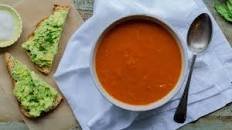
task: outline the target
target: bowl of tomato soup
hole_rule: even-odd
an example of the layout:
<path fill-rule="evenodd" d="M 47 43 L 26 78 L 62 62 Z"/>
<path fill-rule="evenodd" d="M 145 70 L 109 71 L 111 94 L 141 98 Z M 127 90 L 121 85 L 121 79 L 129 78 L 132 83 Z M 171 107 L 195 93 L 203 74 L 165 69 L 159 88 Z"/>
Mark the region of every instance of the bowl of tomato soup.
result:
<path fill-rule="evenodd" d="M 130 16 L 124 17 L 115 21 L 107 27 L 99 37 L 91 52 L 91 73 L 97 87 L 101 94 L 113 104 L 124 109 L 134 111 L 145 111 L 157 108 L 168 102 L 178 91 L 183 84 L 185 75 L 186 75 L 187 61 L 186 47 L 177 34 L 168 24 L 159 18 L 151 16 L 141 15 Z"/>

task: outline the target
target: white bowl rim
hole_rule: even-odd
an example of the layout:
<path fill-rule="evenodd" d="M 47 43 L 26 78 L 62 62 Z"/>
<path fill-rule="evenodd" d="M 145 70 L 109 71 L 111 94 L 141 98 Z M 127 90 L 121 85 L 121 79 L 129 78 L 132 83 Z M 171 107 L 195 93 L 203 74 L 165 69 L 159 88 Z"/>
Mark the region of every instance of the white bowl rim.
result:
<path fill-rule="evenodd" d="M 175 96 L 180 89 L 185 83 L 187 75 L 188 69 L 188 58 L 187 47 L 181 36 L 177 33 L 170 24 L 169 24 L 163 19 L 157 16 L 145 14 L 132 14 L 134 15 L 129 15 L 121 17 L 117 19 L 116 19 L 103 29 L 103 30 L 98 37 L 91 49 L 90 60 L 90 70 L 91 76 L 94 81 L 95 85 L 101 94 L 109 101 L 113 104 L 123 109 L 131 111 L 145 111 L 152 110 L 154 109 L 162 106 L 168 102 Z M 129 20 L 130 19 L 147 19 L 156 23 L 157 23 L 162 26 L 169 31 L 170 34 L 174 37 L 177 42 L 181 52 L 182 58 L 182 68 L 180 76 L 174 88 L 165 96 L 157 101 L 155 101 L 149 104 L 141 105 L 135 105 L 126 103 L 119 100 L 110 95 L 104 88 L 101 84 L 98 78 L 95 68 L 95 56 L 97 49 L 99 41 L 107 30 L 111 28 L 118 23 Z"/>
<path fill-rule="evenodd" d="M 23 30 L 23 25 L 21 16 L 15 8 L 9 5 L 5 4 L 0 4 L 0 7 L 8 9 L 9 12 L 10 10 L 12 14 L 13 12 L 16 17 L 15 18 L 17 17 L 17 21 L 19 25 L 16 36 L 10 40 L 5 41 L 1 43 L 0 48 L 3 48 L 8 47 L 14 44 L 20 37 Z"/>

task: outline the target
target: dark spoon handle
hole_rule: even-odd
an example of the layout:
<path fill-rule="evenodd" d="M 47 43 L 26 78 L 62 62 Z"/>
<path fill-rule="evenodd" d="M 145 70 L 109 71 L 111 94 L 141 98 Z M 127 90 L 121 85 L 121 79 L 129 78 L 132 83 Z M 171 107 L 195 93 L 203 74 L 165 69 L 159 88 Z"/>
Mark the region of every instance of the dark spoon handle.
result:
<path fill-rule="evenodd" d="M 188 96 L 189 88 L 191 80 L 193 70 L 197 55 L 193 55 L 191 66 L 188 77 L 187 82 L 185 87 L 184 92 L 182 96 L 176 111 L 174 116 L 174 120 L 178 123 L 184 123 L 186 119 L 187 108 L 188 100 Z"/>

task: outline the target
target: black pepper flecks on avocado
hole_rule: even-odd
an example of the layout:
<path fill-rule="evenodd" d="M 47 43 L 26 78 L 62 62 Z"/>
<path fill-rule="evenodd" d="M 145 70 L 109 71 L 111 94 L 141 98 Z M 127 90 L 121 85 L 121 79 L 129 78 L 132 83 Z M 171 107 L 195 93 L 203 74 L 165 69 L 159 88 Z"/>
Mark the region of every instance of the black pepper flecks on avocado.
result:
<path fill-rule="evenodd" d="M 67 10 L 57 10 L 59 11 L 55 11 L 53 14 L 43 21 L 42 21 L 35 31 L 34 34 L 34 36 L 29 39 L 24 44 L 23 42 L 22 46 L 28 53 L 33 63 L 34 63 L 40 67 L 46 67 L 48 68 L 52 66 L 53 60 L 55 56 L 58 51 L 58 44 L 63 28 L 68 12 Z"/>
<path fill-rule="evenodd" d="M 23 108 L 24 109 L 33 117 L 38 117 L 42 114 L 40 113 L 46 112 L 52 108 L 57 98 L 58 94 L 58 92 L 48 84 L 38 77 L 34 72 L 30 70 L 24 65 L 20 62 L 12 57 L 13 61 L 13 67 L 11 71 L 12 78 L 16 81 L 15 86 L 13 92 L 17 99 L 20 103 Z"/>

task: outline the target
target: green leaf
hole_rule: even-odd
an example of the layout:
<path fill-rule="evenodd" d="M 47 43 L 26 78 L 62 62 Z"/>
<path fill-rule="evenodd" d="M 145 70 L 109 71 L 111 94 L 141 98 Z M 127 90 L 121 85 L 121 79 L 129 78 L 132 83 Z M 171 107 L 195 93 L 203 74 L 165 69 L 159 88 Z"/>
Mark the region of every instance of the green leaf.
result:
<path fill-rule="evenodd" d="M 226 6 L 228 10 L 230 13 L 231 15 L 232 9 L 232 0 L 228 0 L 227 2 L 226 0 Z"/>
<path fill-rule="evenodd" d="M 222 3 L 217 1 L 214 6 L 217 12 L 227 21 L 232 22 L 232 3 L 231 5 L 232 1 L 232 0 L 228 0 L 224 3 Z"/>

